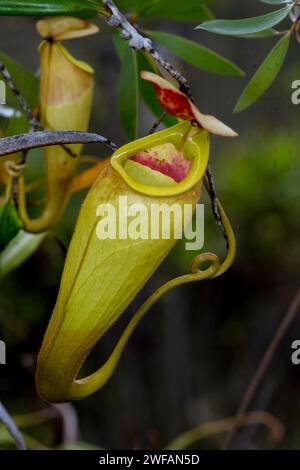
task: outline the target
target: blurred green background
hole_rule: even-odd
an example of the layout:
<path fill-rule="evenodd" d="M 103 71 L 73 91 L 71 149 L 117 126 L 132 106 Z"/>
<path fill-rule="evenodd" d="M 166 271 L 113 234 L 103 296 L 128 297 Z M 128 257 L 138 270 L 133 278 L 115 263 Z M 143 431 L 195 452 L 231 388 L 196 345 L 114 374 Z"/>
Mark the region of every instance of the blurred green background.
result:
<path fill-rule="evenodd" d="M 196 101 L 204 112 L 215 114 L 239 132 L 240 138 L 233 140 L 213 139 L 211 159 L 219 196 L 230 218 L 237 236 L 238 252 L 234 266 L 220 279 L 178 288 L 155 305 L 134 334 L 111 381 L 92 397 L 55 411 L 57 418 L 24 431 L 46 446 L 53 447 L 78 440 L 101 448 L 120 449 L 161 448 L 177 435 L 206 421 L 233 415 L 260 359 L 299 286 L 300 248 L 300 209 L 299 108 L 291 103 L 291 83 L 300 78 L 298 45 L 294 41 L 283 70 L 268 93 L 254 106 L 242 114 L 232 116 L 232 109 L 245 84 L 274 44 L 274 38 L 256 40 L 218 37 L 201 31 L 193 31 L 196 24 L 154 20 L 147 20 L 142 24 L 155 30 L 172 32 L 194 40 L 223 54 L 247 71 L 246 78 L 224 77 L 202 72 L 169 56 L 178 68 L 189 78 Z M 31 412 L 45 406 L 35 392 L 34 373 L 36 356 L 56 299 L 65 255 L 55 238 L 48 238 L 32 258 L 2 282 L 0 293 L 0 338 L 7 342 L 7 366 L 0 366 L 0 398 L 12 415 Z M 300 314 L 276 354 L 251 407 L 256 410 L 265 410 L 275 415 L 285 426 L 285 436 L 277 447 L 287 449 L 300 448 L 299 402 L 300 368 L 291 364 L 291 342 L 300 338 Z M 66 45 L 76 56 L 90 62 L 96 68 L 96 89 L 91 129 L 109 137 L 121 145 L 127 141 L 118 116 L 116 87 L 119 65 L 109 30 L 101 22 L 100 35 L 70 42 Z M 86 373 L 95 370 L 109 354 L 128 319 L 153 290 L 169 278 L 188 271 L 193 254 L 185 252 L 181 242 L 142 291 L 123 317 L 104 338 L 91 355 L 86 366 Z M 33 70 L 38 68 L 38 38 L 34 18 L 4 18 L 0 19 L 1 50 Z M 210 4 L 216 17 L 237 18 L 256 15 L 269 11 L 269 6 L 257 2 L 215 1 Z M 236 449 L 271 448 L 266 429 L 256 425 L 240 430 L 232 446 Z M 53 231 L 68 245 L 78 211 L 85 192 L 73 196 L 65 216 Z M 206 215 L 205 250 L 224 255 L 224 243 L 211 215 L 209 199 L 205 198 Z M 153 123 L 153 116 L 141 105 L 140 136 L 144 135 Z M 195 448 L 206 449 L 220 448 L 221 436 L 201 441 Z M 89 147 L 85 153 L 105 156 L 102 148 Z M 37 171 L 39 158 L 32 157 L 31 174 Z"/>

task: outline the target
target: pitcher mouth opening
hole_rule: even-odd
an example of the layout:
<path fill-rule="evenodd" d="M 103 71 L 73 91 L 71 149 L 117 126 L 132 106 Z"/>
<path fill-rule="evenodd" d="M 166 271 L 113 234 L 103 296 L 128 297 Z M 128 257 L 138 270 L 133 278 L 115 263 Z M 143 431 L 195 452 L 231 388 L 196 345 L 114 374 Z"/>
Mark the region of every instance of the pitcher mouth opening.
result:
<path fill-rule="evenodd" d="M 183 151 L 179 151 L 173 143 L 167 143 L 150 148 L 152 149 L 142 150 L 135 155 L 129 158 L 126 164 L 126 166 L 131 163 L 134 162 L 140 166 L 141 165 L 165 176 L 169 178 L 171 184 L 179 183 L 186 178 L 190 170 L 192 161 L 185 158 Z"/>
<path fill-rule="evenodd" d="M 142 194 L 157 197 L 180 195 L 190 190 L 200 183 L 205 173 L 209 157 L 209 134 L 204 130 L 194 126 L 188 122 L 183 122 L 173 127 L 123 146 L 113 154 L 111 161 L 112 166 L 132 189 Z"/>

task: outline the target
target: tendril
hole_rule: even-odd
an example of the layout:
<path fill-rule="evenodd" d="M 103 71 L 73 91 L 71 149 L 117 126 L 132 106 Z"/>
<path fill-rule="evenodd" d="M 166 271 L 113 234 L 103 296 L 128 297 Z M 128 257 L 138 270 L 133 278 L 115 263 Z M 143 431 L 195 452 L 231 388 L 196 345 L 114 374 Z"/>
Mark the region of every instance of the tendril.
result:
<path fill-rule="evenodd" d="M 15 161 L 9 160 L 10 161 L 6 161 L 4 164 L 5 169 L 8 175 L 13 178 L 19 178 L 26 166 L 26 163 L 16 163 Z"/>

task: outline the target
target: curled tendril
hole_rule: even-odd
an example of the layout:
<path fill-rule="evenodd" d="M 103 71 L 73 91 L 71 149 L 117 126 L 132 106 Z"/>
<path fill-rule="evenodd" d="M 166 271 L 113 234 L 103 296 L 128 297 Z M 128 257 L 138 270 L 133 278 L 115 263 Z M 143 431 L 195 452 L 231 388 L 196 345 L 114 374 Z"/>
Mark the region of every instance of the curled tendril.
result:
<path fill-rule="evenodd" d="M 220 261 L 217 255 L 216 255 L 212 253 L 202 253 L 204 254 L 197 255 L 193 260 L 191 268 L 192 274 L 201 274 L 205 273 L 208 269 L 204 270 L 200 269 L 201 265 L 208 262 L 212 264 L 210 264 L 210 269 L 212 269 L 216 272 L 220 267 Z"/>
<path fill-rule="evenodd" d="M 206 422 L 180 435 L 167 445 L 165 449 L 168 450 L 183 450 L 189 448 L 204 439 L 224 433 L 230 429 L 234 423 L 235 417 L 231 417 L 212 421 Z M 249 426 L 252 424 L 264 424 L 270 431 L 269 439 L 271 443 L 276 444 L 280 442 L 284 436 L 285 430 L 281 422 L 276 417 L 269 413 L 257 411 L 259 412 L 253 412 L 242 415 L 242 418 L 239 423 L 239 427 L 244 427 Z"/>
<path fill-rule="evenodd" d="M 26 163 L 16 163 L 15 161 L 9 160 L 4 163 L 4 165 L 5 169 L 9 176 L 13 178 L 19 178 L 26 166 Z"/>
<path fill-rule="evenodd" d="M 218 256 L 212 253 L 204 253 L 196 256 L 192 264 L 191 273 L 178 277 L 167 282 L 155 291 L 138 310 L 129 322 L 111 355 L 107 361 L 94 373 L 89 376 L 79 380 L 75 377 L 72 383 L 67 385 L 69 400 L 75 400 L 83 398 L 95 392 L 104 386 L 113 374 L 119 362 L 122 353 L 128 341 L 138 324 L 153 305 L 164 295 L 176 287 L 192 282 L 196 282 L 216 278 L 228 270 L 234 260 L 236 249 L 236 242 L 233 230 L 227 217 L 219 201 L 218 206 L 228 239 L 228 248 L 226 258 L 222 263 Z M 202 270 L 200 266 L 204 263 L 209 263 L 208 267 Z M 207 188 L 207 181 L 204 182 Z"/>

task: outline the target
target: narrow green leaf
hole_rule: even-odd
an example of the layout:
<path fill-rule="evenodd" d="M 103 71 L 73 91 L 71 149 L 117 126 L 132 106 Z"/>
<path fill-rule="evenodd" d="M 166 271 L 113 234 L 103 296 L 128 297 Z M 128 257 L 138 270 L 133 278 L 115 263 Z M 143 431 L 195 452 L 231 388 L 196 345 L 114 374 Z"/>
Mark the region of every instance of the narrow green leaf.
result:
<path fill-rule="evenodd" d="M 190 0 L 183 2 L 174 2 L 174 0 L 116 0 L 115 2 L 120 9 L 124 12 L 132 12 L 138 16 L 162 18 L 170 20 L 187 21 L 201 21 L 213 19 L 213 15 L 206 5 L 208 0 Z"/>
<path fill-rule="evenodd" d="M 128 43 L 127 45 L 126 41 L 122 40 L 119 35 L 119 32 L 115 30 L 115 32 L 113 29 L 112 33 L 113 41 L 119 58 L 121 63 L 122 63 L 124 59 L 124 55 L 126 54 L 126 50 L 128 49 Z"/>
<path fill-rule="evenodd" d="M 144 5 L 145 2 L 140 2 L 139 12 L 140 16 L 165 18 L 169 20 L 188 21 L 195 21 L 208 20 L 213 18 L 212 14 L 205 4 L 207 0 L 191 0 L 174 2 L 174 0 L 150 0 Z"/>
<path fill-rule="evenodd" d="M 0 0 L 0 15 L 23 16 L 49 16 L 66 15 L 75 16 L 83 18 L 91 18 L 97 16 L 101 8 L 100 2 L 93 0 Z"/>
<path fill-rule="evenodd" d="M 24 231 L 20 230 L 18 234 L 11 240 L 4 250 L 0 255 L 0 278 L 2 278 L 10 272 L 16 269 L 28 259 L 39 247 L 42 242 L 46 236 L 46 233 L 38 234 L 31 234 Z"/>
<path fill-rule="evenodd" d="M 31 72 L 22 65 L 18 63 L 2 52 L 0 52 L 0 61 L 2 61 L 10 73 L 18 88 L 22 93 L 31 108 L 34 109 L 37 105 L 39 101 L 39 82 L 32 72 Z M 7 103 L 13 105 L 11 106 L 20 108 L 16 99 L 12 94 L 7 86 L 6 88 L 7 92 Z"/>
<path fill-rule="evenodd" d="M 268 55 L 262 64 L 248 84 L 244 90 L 235 107 L 233 112 L 237 113 L 247 108 L 257 101 L 268 89 L 272 84 L 279 72 L 284 62 L 288 49 L 290 41 L 290 33 L 288 33 L 278 42 Z"/>
<path fill-rule="evenodd" d="M 263 31 L 274 26 L 278 24 L 285 19 L 291 10 L 293 5 L 289 5 L 283 8 L 261 16 L 250 18 L 238 20 L 215 20 L 203 23 L 195 29 L 202 29 L 206 31 L 218 34 L 227 35 L 240 35 L 251 34 Z"/>
<path fill-rule="evenodd" d="M 229 60 L 205 47 L 198 44 L 192 41 L 176 35 L 162 32 L 146 31 L 150 38 L 164 46 L 175 55 L 192 65 L 208 72 L 236 76 L 243 76 L 244 72 L 239 67 Z"/>
<path fill-rule="evenodd" d="M 9 202 L 4 205 L 0 207 L 0 251 L 2 251 L 8 244 L 18 233 L 22 227 L 22 223 L 17 213 L 15 206 Z"/>
<path fill-rule="evenodd" d="M 119 107 L 121 119 L 124 129 L 130 139 L 134 140 L 137 138 L 138 128 L 138 117 L 139 95 L 139 80 L 138 73 L 137 56 L 136 52 L 129 48 L 127 44 L 123 41 L 116 35 L 114 35 L 114 40 L 121 62 L 121 68 L 118 81 L 118 89 Z"/>
<path fill-rule="evenodd" d="M 161 107 L 159 103 L 153 87 L 146 82 L 140 78 L 140 92 L 144 102 L 149 109 L 154 115 L 155 117 L 159 118 L 163 115 L 164 111 L 162 107 Z M 138 62 L 139 72 L 146 70 L 155 73 L 156 71 L 151 65 L 142 52 L 138 52 Z M 167 115 L 165 119 L 161 122 L 167 127 L 170 127 L 176 124 L 177 122 L 176 118 L 172 117 L 171 115 Z"/>
<path fill-rule="evenodd" d="M 293 0 L 259 0 L 263 3 L 275 5 L 284 4 L 288 4 L 289 2 L 289 4 L 293 3 Z"/>

